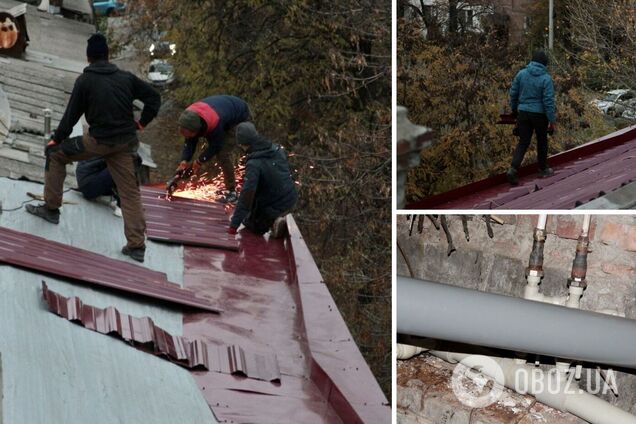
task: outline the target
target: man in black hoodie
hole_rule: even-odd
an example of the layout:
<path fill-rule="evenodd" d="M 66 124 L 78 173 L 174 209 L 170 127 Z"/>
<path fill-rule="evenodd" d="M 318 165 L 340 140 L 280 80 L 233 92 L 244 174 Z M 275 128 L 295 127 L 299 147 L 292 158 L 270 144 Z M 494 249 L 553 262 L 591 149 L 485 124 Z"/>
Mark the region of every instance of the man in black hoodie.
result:
<path fill-rule="evenodd" d="M 263 234 L 271 228 L 278 217 L 282 217 L 292 209 L 297 201 L 298 196 L 291 174 L 286 153 L 282 147 L 273 143 L 259 134 L 252 122 L 243 122 L 237 126 L 236 133 L 237 144 L 247 153 L 243 186 L 228 230 L 229 234 L 236 234 L 238 227 L 242 224 L 251 231 L 257 234 Z M 273 236 L 280 235 L 280 230 L 274 227 Z"/>
<path fill-rule="evenodd" d="M 121 71 L 114 65 L 108 62 L 109 52 L 106 40 L 100 33 L 89 37 L 87 49 L 88 66 L 76 81 L 64 115 L 46 148 L 44 204 L 38 206 L 28 205 L 26 211 L 57 225 L 60 215 L 59 208 L 62 203 L 63 185 L 66 174 L 66 164 L 99 156 L 105 160 L 119 193 L 127 243 L 122 249 L 122 253 L 142 263 L 145 253 L 145 221 L 136 177 L 134 156 L 139 144 L 136 131 L 141 130 L 153 120 L 159 111 L 161 100 L 158 92 L 130 72 Z M 89 134 L 83 138 L 77 137 L 68 139 L 73 127 L 84 114 L 89 125 Z M 145 104 L 139 121 L 135 121 L 133 113 L 133 102 L 137 98 Z"/>

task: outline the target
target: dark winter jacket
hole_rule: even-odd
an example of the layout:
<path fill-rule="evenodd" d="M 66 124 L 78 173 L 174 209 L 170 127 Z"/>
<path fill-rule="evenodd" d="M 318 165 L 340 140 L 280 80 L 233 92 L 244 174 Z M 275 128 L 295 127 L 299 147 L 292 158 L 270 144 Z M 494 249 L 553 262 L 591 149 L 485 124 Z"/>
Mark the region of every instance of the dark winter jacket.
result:
<path fill-rule="evenodd" d="M 95 158 L 77 162 L 76 172 L 75 170 L 79 191 L 88 199 L 93 199 L 99 196 L 113 195 L 113 191 L 115 185 L 111 175 L 108 170 L 105 160 L 101 157 Z"/>
<path fill-rule="evenodd" d="M 212 128 L 206 123 L 212 120 L 201 117 L 203 129 L 196 137 L 185 140 L 184 147 L 182 153 L 182 160 L 190 161 L 196 149 L 199 138 L 204 137 L 207 139 L 207 146 L 206 150 L 202 152 L 198 159 L 201 162 L 207 162 L 222 149 L 223 145 L 224 136 L 226 132 L 240 123 L 250 119 L 250 111 L 246 102 L 238 97 L 227 95 L 216 95 L 207 97 L 192 105 L 188 108 L 196 112 L 201 115 L 201 109 L 210 114 L 216 115 L 214 121 L 217 124 Z"/>
<path fill-rule="evenodd" d="M 151 86 L 131 73 L 120 70 L 114 65 L 105 61 L 99 61 L 88 66 L 76 81 L 70 99 L 63 117 L 52 139 L 59 143 L 67 138 L 72 131 L 73 127 L 84 113 L 90 127 L 89 132 L 99 143 L 110 144 L 128 140 L 126 135 L 135 135 L 137 128 L 133 114 L 133 100 L 138 99 L 145 104 L 139 121 L 142 126 L 147 126 L 155 117 L 159 110 L 161 102 L 160 94 Z"/>
<path fill-rule="evenodd" d="M 513 111 L 522 111 L 547 114 L 546 115 L 550 123 L 556 123 L 555 97 L 553 82 L 544 65 L 535 61 L 531 61 L 528 65 L 517 74 L 513 81 L 510 91 L 510 105 Z"/>
<path fill-rule="evenodd" d="M 244 139 L 238 141 L 250 145 L 246 161 L 244 182 L 230 226 L 237 229 L 250 212 L 269 218 L 275 218 L 292 209 L 297 200 L 298 196 L 291 174 L 285 150 L 280 146 L 257 134 L 253 134 Z M 237 138 L 241 137 L 237 132 Z"/>

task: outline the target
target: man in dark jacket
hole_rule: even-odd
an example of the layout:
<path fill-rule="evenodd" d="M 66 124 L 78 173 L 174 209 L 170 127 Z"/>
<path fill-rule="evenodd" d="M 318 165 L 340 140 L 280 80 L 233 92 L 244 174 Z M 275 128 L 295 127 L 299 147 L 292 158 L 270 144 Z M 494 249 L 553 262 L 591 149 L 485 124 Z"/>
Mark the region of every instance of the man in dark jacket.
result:
<path fill-rule="evenodd" d="M 507 173 L 508 181 L 515 186 L 518 182 L 517 173 L 525 154 L 530 144 L 533 132 L 536 132 L 539 173 L 540 178 L 547 177 L 554 174 L 547 161 L 548 147 L 548 134 L 554 132 L 556 120 L 556 113 L 553 81 L 547 71 L 548 57 L 543 51 L 538 51 L 533 54 L 531 63 L 516 75 L 510 90 L 510 104 L 513 114 L 517 115 L 517 121 L 519 140 L 513 156 L 511 167 Z"/>
<path fill-rule="evenodd" d="M 131 73 L 120 70 L 108 61 L 109 52 L 106 40 L 101 34 L 95 34 L 88 39 L 87 54 L 89 65 L 77 79 L 64 115 L 46 149 L 44 204 L 38 206 L 28 205 L 26 211 L 57 225 L 60 215 L 59 208 L 62 203 L 63 185 L 66 174 L 66 164 L 99 156 L 104 158 L 120 195 L 126 243 L 121 252 L 143 263 L 145 252 L 145 223 L 138 184 L 135 174 L 135 166 L 132 153 L 136 152 L 139 144 L 136 131 L 141 130 L 153 120 L 159 111 L 161 101 L 159 93 L 150 86 Z M 68 138 L 74 126 L 84 113 L 89 126 L 89 134 L 83 138 Z M 133 99 L 139 99 L 145 104 L 139 122 L 135 121 L 133 114 Z"/>
<path fill-rule="evenodd" d="M 217 155 L 223 174 L 224 182 L 227 193 L 222 202 L 236 202 L 234 167 L 232 156 L 234 145 L 231 133 L 237 125 L 251 119 L 249 107 L 246 102 L 237 97 L 228 95 L 218 95 L 205 98 L 189 106 L 181 115 L 179 119 L 179 131 L 185 138 L 184 147 L 182 153 L 182 159 L 177 170 L 185 169 L 195 153 L 199 138 L 204 137 L 207 141 L 207 147 L 192 164 L 192 170 L 197 173 L 202 163 L 209 161 L 213 156 Z"/>
<path fill-rule="evenodd" d="M 295 206 L 298 196 L 291 174 L 286 153 L 281 146 L 274 144 L 259 134 L 251 122 L 247 122 L 239 124 L 236 131 L 237 143 L 247 153 L 244 182 L 236 208 L 233 214 L 228 232 L 232 234 L 236 234 L 238 227 L 242 224 L 251 231 L 257 234 L 263 234 L 269 230 L 277 219 L 288 213 Z"/>

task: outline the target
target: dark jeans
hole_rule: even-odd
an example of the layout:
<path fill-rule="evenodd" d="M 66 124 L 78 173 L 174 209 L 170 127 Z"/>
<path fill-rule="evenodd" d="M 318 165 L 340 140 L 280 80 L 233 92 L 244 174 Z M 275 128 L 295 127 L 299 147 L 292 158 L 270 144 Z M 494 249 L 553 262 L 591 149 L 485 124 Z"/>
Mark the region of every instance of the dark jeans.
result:
<path fill-rule="evenodd" d="M 548 136 L 547 131 L 549 122 L 545 114 L 519 111 L 517 121 L 519 133 L 519 141 L 514 152 L 511 166 L 515 169 L 519 169 L 521 165 L 526 152 L 531 142 L 533 132 L 536 132 L 537 140 L 537 152 L 539 169 L 544 171 L 548 166 L 547 162 L 548 144 Z"/>

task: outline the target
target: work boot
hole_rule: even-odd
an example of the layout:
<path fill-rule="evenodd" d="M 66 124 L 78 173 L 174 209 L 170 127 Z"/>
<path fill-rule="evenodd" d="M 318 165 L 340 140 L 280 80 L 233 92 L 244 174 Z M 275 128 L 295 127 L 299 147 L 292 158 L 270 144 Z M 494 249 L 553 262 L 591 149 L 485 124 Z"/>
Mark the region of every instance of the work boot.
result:
<path fill-rule="evenodd" d="M 219 203 L 225 204 L 232 203 L 236 203 L 238 199 L 237 195 L 235 191 L 228 191 L 225 195 L 225 196 L 215 200 Z"/>
<path fill-rule="evenodd" d="M 270 235 L 273 238 L 282 238 L 288 235 L 288 229 L 285 215 L 277 218 L 272 225 Z"/>
<path fill-rule="evenodd" d="M 518 185 L 518 178 L 517 171 L 516 169 L 511 167 L 507 172 L 506 175 L 507 178 L 509 183 L 514 186 Z"/>
<path fill-rule="evenodd" d="M 539 177 L 541 178 L 545 178 L 550 177 L 554 175 L 554 172 L 552 168 L 548 167 L 547 168 L 539 170 Z"/>
<path fill-rule="evenodd" d="M 135 260 L 139 262 L 144 262 L 145 251 L 145 247 L 137 248 L 129 248 L 128 246 L 124 246 L 121 251 L 124 255 L 128 256 Z"/>
<path fill-rule="evenodd" d="M 37 206 L 31 205 L 26 205 L 26 211 L 31 214 L 35 215 L 42 218 L 47 221 L 54 224 L 59 224 L 59 220 L 60 214 L 59 209 L 48 209 L 45 204 L 41 204 Z"/>

